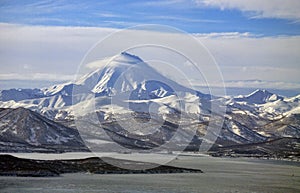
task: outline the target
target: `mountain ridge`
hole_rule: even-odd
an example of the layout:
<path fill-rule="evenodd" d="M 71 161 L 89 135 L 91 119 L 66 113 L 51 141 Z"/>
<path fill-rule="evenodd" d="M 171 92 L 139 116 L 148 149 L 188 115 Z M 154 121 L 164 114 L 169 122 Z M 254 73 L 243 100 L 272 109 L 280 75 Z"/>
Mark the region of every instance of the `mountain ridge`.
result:
<path fill-rule="evenodd" d="M 278 100 L 283 100 L 284 98 L 284 97 L 277 95 L 273 93 L 266 91 L 268 90 L 262 89 L 258 89 L 253 92 L 247 95 L 243 96 L 235 97 L 234 100 L 242 102 L 246 102 L 252 104 L 263 104 L 267 102 L 272 102 Z"/>
<path fill-rule="evenodd" d="M 152 136 L 151 141 L 146 141 L 145 137 L 150 130 L 161 129 L 157 133 L 163 136 L 169 136 L 178 125 L 184 125 L 184 128 L 179 128 L 181 133 L 176 139 L 178 143 L 184 141 L 189 134 L 196 130 L 197 135 L 189 149 L 197 148 L 200 141 L 205 139 L 201 138 L 206 135 L 209 123 L 215 117 L 225 119 L 215 145 L 219 147 L 249 143 L 257 143 L 272 139 L 287 137 L 300 137 L 300 123 L 298 114 L 300 114 L 300 95 L 288 98 L 259 89 L 247 95 L 235 97 L 216 97 L 185 87 L 162 75 L 137 56 L 126 53 L 120 53 L 109 61 L 100 62 L 97 69 L 73 82 L 56 85 L 43 89 L 26 89 L 22 95 L 22 90 L 1 91 L 0 98 L 0 107 L 7 108 L 15 108 L 22 107 L 27 108 L 47 117 L 49 121 L 60 122 L 66 127 L 76 128 L 75 119 L 80 119 L 89 122 L 99 121 L 106 124 L 106 131 L 126 145 L 131 145 L 135 142 L 153 144 L 165 139 L 160 137 L 156 138 Z M 91 125 L 92 135 L 90 141 L 98 141 L 108 140 L 103 138 L 104 131 L 98 133 L 100 127 Z M 212 114 L 211 108 L 213 104 L 227 109 L 225 114 Z M 129 125 L 125 128 L 136 133 L 130 136 L 117 124 L 116 119 Z M 97 114 L 96 120 L 92 120 L 92 112 Z M 148 125 L 140 125 L 149 121 Z M 150 123 L 155 118 L 155 124 Z M 2 117 L 0 121 L 6 120 Z"/>

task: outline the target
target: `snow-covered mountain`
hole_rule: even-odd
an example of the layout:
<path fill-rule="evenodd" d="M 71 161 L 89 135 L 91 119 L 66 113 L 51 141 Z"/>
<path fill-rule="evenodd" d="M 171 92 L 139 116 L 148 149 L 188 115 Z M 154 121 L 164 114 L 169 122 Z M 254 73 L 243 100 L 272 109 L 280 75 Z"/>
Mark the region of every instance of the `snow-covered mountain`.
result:
<path fill-rule="evenodd" d="M 265 90 L 257 90 L 247 96 L 227 97 L 214 97 L 183 86 L 166 77 L 136 56 L 124 52 L 104 61 L 96 61 L 97 69 L 73 82 L 56 85 L 42 89 L 13 89 L 0 91 L 0 108 L 8 108 L 2 112 L 12 111 L 21 107 L 35 111 L 34 118 L 30 119 L 32 112 L 28 119 L 27 132 L 24 139 L 30 146 L 41 142 L 32 140 L 34 135 L 28 135 L 39 130 L 35 129 L 30 130 L 30 123 L 35 124 L 37 119 L 41 123 L 45 122 L 53 125 L 58 121 L 67 127 L 75 128 L 74 117 L 78 118 L 87 122 L 93 122 L 91 113 L 96 110 L 97 114 L 97 119 L 105 123 L 107 132 L 126 145 L 131 146 L 137 143 L 141 143 L 148 147 L 152 146 L 162 140 L 168 139 L 169 133 L 173 126 L 184 125 L 181 129 L 181 134 L 175 139 L 179 143 L 186 138 L 187 134 L 196 129 L 197 139 L 195 143 L 201 141 L 203 136 L 208 132 L 207 127 L 215 117 L 224 118 L 224 123 L 219 134 L 211 133 L 218 136 L 216 146 L 221 147 L 228 145 L 258 143 L 273 139 L 285 137 L 293 137 L 300 138 L 300 95 L 288 98 L 271 93 Z M 13 136 L 16 128 L 13 124 L 23 124 L 23 119 L 10 117 L 9 121 L 5 117 L 0 117 L 3 122 L 1 128 L 6 131 L 1 133 L 2 137 L 6 132 Z M 86 130 L 93 130 L 91 141 L 100 141 L 106 139 L 96 126 L 92 126 Z M 227 108 L 226 115 L 218 114 L 211 115 L 211 103 Z M 150 130 L 156 130 L 158 126 L 160 130 L 158 138 L 152 136 L 150 140 L 144 138 Z M 122 129 L 115 123 L 116 118 L 124 124 L 128 130 L 133 132 L 133 135 Z M 149 123 L 149 128 L 141 126 L 138 122 L 147 122 L 155 117 L 155 124 Z M 37 117 L 38 113 L 48 118 Z M 61 131 L 50 132 L 58 135 Z M 60 137 L 66 140 L 67 134 Z M 132 119 L 132 114 L 137 118 Z M 8 121 L 10 125 L 5 125 Z M 166 122 L 170 125 L 165 126 Z M 16 123 L 11 120 L 15 119 Z"/>
<path fill-rule="evenodd" d="M 234 97 L 234 100 L 237 101 L 242 102 L 246 102 L 250 104 L 263 104 L 269 102 L 271 102 L 279 100 L 283 100 L 283 97 L 269 92 L 267 90 L 263 90 L 257 89 L 257 90 L 250 94 L 246 96 L 242 96 Z"/>
<path fill-rule="evenodd" d="M 300 128 L 299 119 L 300 109 L 299 96 L 289 98 L 276 95 L 265 90 L 257 90 L 249 95 L 230 98 L 227 102 L 227 116 L 229 117 L 231 124 L 226 125 L 234 132 L 240 134 L 241 133 L 240 129 L 245 127 L 251 130 L 264 137 L 269 138 L 293 137 L 300 138 Z"/>
<path fill-rule="evenodd" d="M 98 69 L 90 74 L 81 78 L 76 84 L 83 85 L 86 87 L 98 96 L 108 95 L 111 96 L 122 93 L 127 92 L 131 92 L 131 99 L 142 99 L 159 98 L 167 96 L 174 94 L 174 91 L 193 91 L 190 89 L 188 89 L 165 77 L 138 57 L 124 52 L 119 55 L 114 56 L 108 63 L 103 63 L 102 61 L 98 61 L 99 65 Z"/>
<path fill-rule="evenodd" d="M 18 89 L 4 90 L 0 91 L 0 99 L 2 107 L 14 107 L 19 106 L 40 111 L 53 108 L 57 109 L 73 105 L 84 100 L 96 97 L 109 96 L 127 97 L 130 100 L 141 100 L 161 98 L 173 95 L 178 95 L 188 93 L 199 96 L 203 98 L 209 98 L 209 96 L 185 87 L 164 76 L 144 62 L 138 57 L 124 52 L 111 58 L 110 62 L 104 61 L 93 62 L 98 64 L 98 69 L 82 77 L 76 81 L 52 86 L 48 88 L 40 89 Z"/>

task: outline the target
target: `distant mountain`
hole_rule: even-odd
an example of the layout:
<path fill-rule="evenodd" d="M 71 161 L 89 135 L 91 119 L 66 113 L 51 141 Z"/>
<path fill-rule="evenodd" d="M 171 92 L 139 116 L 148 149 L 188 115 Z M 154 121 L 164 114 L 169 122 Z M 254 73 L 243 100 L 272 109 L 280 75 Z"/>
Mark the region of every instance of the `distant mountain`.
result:
<path fill-rule="evenodd" d="M 44 117 L 37 113 L 27 109 L 21 108 L 17 108 L 15 109 L 0 109 L 0 150 L 3 151 L 32 152 L 30 151 L 51 152 L 85 151 L 89 150 L 85 146 L 77 130 L 70 128 L 64 126 L 60 124 L 50 120 Z"/>
<path fill-rule="evenodd" d="M 8 90 L 1 90 L 0 93 L 0 100 L 3 101 L 8 101 L 12 100 L 16 102 L 23 100 L 30 99 L 38 98 L 43 97 L 45 96 L 43 92 L 39 89 L 10 89 Z"/>
<path fill-rule="evenodd" d="M 242 102 L 246 102 L 250 104 L 263 104 L 267 102 L 271 102 L 279 100 L 283 100 L 284 97 L 276 95 L 276 94 L 271 93 L 266 90 L 261 90 L 259 89 L 250 94 L 249 95 L 236 97 L 233 99 L 236 101 Z"/>

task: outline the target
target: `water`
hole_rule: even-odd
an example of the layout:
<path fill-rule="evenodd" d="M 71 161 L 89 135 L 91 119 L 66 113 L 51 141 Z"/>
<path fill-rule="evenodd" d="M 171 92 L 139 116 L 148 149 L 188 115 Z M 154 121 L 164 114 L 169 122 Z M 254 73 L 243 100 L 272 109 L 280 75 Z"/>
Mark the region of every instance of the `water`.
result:
<path fill-rule="evenodd" d="M 130 193 L 151 192 L 172 192 L 176 193 L 185 192 L 287 192 L 300 192 L 300 163 L 282 161 L 232 158 L 217 158 L 197 156 L 179 156 L 179 159 L 175 160 L 169 164 L 177 166 L 202 169 L 205 173 L 177 174 L 133 174 L 111 175 L 75 174 L 66 174 L 60 177 L 43 178 L 21 177 L 0 177 L 0 192 L 6 193 L 21 192 L 63 192 L 77 192 L 81 193 L 92 192 L 126 192 Z M 163 155 L 157 155 L 156 159 L 162 159 Z"/>

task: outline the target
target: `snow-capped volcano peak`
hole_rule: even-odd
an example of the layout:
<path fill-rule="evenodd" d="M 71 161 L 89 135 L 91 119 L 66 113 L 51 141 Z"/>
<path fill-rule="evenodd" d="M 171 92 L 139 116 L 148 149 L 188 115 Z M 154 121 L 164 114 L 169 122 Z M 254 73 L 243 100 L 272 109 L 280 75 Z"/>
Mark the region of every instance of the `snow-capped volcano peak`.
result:
<path fill-rule="evenodd" d="M 130 54 L 126 52 L 122 52 L 122 53 L 113 57 L 113 61 L 115 61 L 121 63 L 133 64 L 137 64 L 143 62 L 143 60 L 137 56 L 132 54 Z"/>
<path fill-rule="evenodd" d="M 144 63 L 142 59 L 141 59 L 137 56 L 130 54 L 126 52 L 123 52 L 119 54 L 114 56 L 95 61 L 89 64 L 88 63 L 88 67 L 94 69 L 91 73 L 87 74 L 76 81 L 77 84 L 85 85 L 90 84 L 88 85 L 94 84 L 99 81 L 101 77 L 99 77 L 102 73 L 103 75 L 103 70 L 108 70 L 108 69 L 112 70 L 116 69 L 121 70 L 125 70 L 131 66 L 137 65 L 141 66 L 142 65 L 146 65 L 148 64 Z"/>
<path fill-rule="evenodd" d="M 246 102 L 252 104 L 263 104 L 267 102 L 270 102 L 279 100 L 283 100 L 283 97 L 269 92 L 269 91 L 263 89 L 258 89 L 256 90 L 250 94 L 245 96 L 242 96 L 234 98 L 237 101 L 241 101 Z"/>
<path fill-rule="evenodd" d="M 141 95 L 136 89 L 140 90 L 141 92 L 150 94 L 152 96 L 145 98 L 160 97 L 167 96 L 174 93 L 174 90 L 186 91 L 188 89 L 182 86 L 162 75 L 160 72 L 153 68 L 137 56 L 124 52 L 110 58 L 109 60 L 92 62 L 99 68 L 85 76 L 74 84 L 83 85 L 97 95 L 106 95 L 113 96 L 117 94 L 127 92 L 132 92 Z M 140 88 L 144 88 L 146 87 L 141 85 L 147 85 L 147 91 Z M 161 95 L 163 89 L 165 94 Z M 151 84 L 156 84 L 152 86 Z M 154 94 L 159 93 L 161 94 Z"/>
<path fill-rule="evenodd" d="M 52 86 L 48 88 L 40 89 L 33 89 L 17 91 L 18 90 L 0 91 L 0 101 L 7 101 L 14 100 L 15 102 L 22 101 L 23 106 L 33 106 L 41 109 L 45 107 L 50 108 L 59 108 L 76 104 L 80 101 L 88 99 L 94 96 L 115 96 L 124 93 L 132 99 L 137 100 L 160 98 L 172 95 L 178 92 L 183 92 L 197 94 L 202 94 L 186 87 L 185 87 L 162 75 L 159 71 L 152 67 L 137 56 L 125 52 L 119 54 L 105 59 L 92 62 L 93 66 L 86 65 L 90 70 L 91 66 L 93 70 L 88 74 L 83 76 L 76 81 Z"/>

